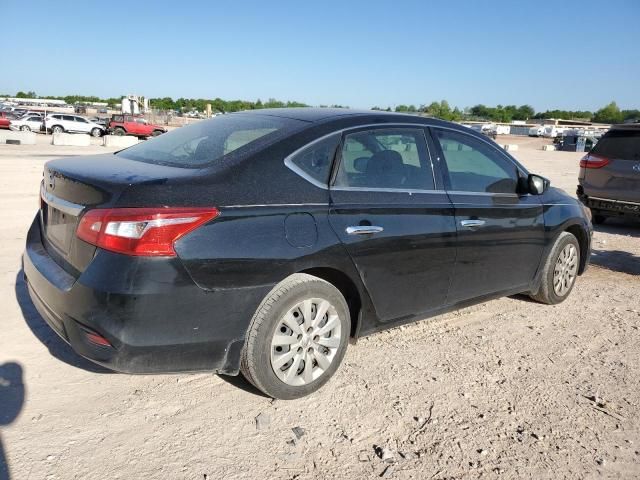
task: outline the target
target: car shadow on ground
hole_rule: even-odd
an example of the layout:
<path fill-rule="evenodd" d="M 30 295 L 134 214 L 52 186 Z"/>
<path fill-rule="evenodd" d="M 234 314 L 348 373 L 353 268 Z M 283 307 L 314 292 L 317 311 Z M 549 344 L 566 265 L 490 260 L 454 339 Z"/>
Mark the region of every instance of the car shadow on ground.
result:
<path fill-rule="evenodd" d="M 640 275 L 640 257 L 629 252 L 617 250 L 593 249 L 590 261 L 594 265 L 613 271 L 636 275 Z M 640 238 L 640 222 L 631 219 L 615 218 L 608 218 L 606 223 L 593 226 L 596 232 L 629 237 L 634 238 Z"/>
<path fill-rule="evenodd" d="M 29 296 L 22 268 L 16 276 L 15 285 L 15 295 L 26 323 L 38 340 L 47 347 L 51 355 L 60 360 L 72 366 L 94 373 L 117 373 L 93 363 L 79 355 L 65 342 L 61 339 L 39 314 Z"/>
<path fill-rule="evenodd" d="M 591 264 L 613 271 L 636 275 L 640 275 L 640 257 L 637 256 L 629 252 L 616 250 L 592 250 L 591 260 Z"/>
<path fill-rule="evenodd" d="M 236 376 L 222 375 L 218 375 L 220 379 L 239 389 L 243 390 L 248 393 L 265 398 L 271 398 L 258 389 L 247 380 L 241 373 Z"/>
<path fill-rule="evenodd" d="M 608 218 L 605 223 L 597 225 L 594 224 L 594 230 L 598 232 L 615 235 L 629 236 L 635 238 L 640 238 L 640 221 L 636 221 L 631 219 L 615 218 Z"/>
<path fill-rule="evenodd" d="M 8 362 L 0 365 L 0 427 L 5 427 L 11 424 L 19 415 L 22 409 L 25 398 L 25 390 L 23 380 L 23 369 L 18 363 L 12 362 Z M 2 434 L 0 430 L 0 480 L 10 480 L 10 470 L 4 447 Z"/>

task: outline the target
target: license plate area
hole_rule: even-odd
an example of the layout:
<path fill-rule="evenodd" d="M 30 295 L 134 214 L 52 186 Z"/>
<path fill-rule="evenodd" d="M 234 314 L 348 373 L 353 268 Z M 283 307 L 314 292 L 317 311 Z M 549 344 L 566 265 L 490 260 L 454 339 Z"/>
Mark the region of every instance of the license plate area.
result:
<path fill-rule="evenodd" d="M 629 203 L 623 202 L 611 201 L 596 199 L 591 199 L 592 205 L 593 208 L 632 214 L 640 215 L 640 204 Z"/>
<path fill-rule="evenodd" d="M 75 216 L 60 210 L 44 202 L 43 207 L 43 220 L 45 235 L 51 244 L 65 254 L 69 252 L 71 245 L 74 236 L 78 218 Z"/>

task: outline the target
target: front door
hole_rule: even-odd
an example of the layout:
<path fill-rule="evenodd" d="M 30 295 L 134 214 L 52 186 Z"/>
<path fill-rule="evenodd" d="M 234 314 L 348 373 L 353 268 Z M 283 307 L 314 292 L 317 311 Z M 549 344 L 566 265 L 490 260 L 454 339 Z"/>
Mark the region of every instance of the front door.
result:
<path fill-rule="evenodd" d="M 380 321 L 387 322 L 409 317 L 444 305 L 455 261 L 455 245 L 456 229 L 452 206 L 446 194 L 435 182 L 423 128 L 381 128 L 352 130 L 344 135 L 331 188 L 330 223 L 353 261 L 370 295 Z"/>
<path fill-rule="evenodd" d="M 448 302 L 452 304 L 469 299 L 511 290 L 526 289 L 534 278 L 541 259 L 544 243 L 544 230 L 543 209 L 539 196 L 519 192 L 519 179 L 525 175 L 521 168 L 501 150 L 488 141 L 455 130 L 431 128 L 436 152 L 435 164 L 442 171 L 447 191 L 455 209 L 455 221 L 458 234 L 457 259 Z"/>

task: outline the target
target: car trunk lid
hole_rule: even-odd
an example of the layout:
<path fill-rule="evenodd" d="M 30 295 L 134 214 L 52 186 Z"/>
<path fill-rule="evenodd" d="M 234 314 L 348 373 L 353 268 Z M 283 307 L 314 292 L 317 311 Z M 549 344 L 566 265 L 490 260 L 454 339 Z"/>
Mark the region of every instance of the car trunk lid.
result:
<path fill-rule="evenodd" d="M 114 154 L 106 154 L 87 157 L 80 157 L 54 160 L 45 165 L 41 187 L 41 199 L 40 218 L 43 244 L 48 252 L 57 263 L 69 273 L 77 277 L 89 264 L 95 253 L 96 247 L 77 238 L 76 232 L 79 221 L 83 213 L 89 208 L 106 208 L 115 206 L 122 193 L 131 187 L 151 184 L 163 186 L 171 178 L 193 175 L 193 170 L 139 163 Z"/>

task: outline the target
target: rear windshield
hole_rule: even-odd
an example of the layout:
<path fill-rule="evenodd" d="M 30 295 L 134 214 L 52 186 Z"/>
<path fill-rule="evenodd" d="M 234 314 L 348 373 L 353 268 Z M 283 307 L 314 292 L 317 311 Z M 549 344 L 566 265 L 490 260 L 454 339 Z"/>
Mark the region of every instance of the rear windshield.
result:
<path fill-rule="evenodd" d="M 640 160 L 640 128 L 638 131 L 626 130 L 611 130 L 601 138 L 593 149 L 593 153 L 601 155 L 604 157 L 617 159 Z"/>
<path fill-rule="evenodd" d="M 180 128 L 146 141 L 117 153 L 117 155 L 129 159 L 149 163 L 189 168 L 196 168 L 209 165 L 236 151 L 238 153 L 258 150 L 288 135 L 302 127 L 306 123 L 297 120 L 256 114 L 227 114 Z"/>

